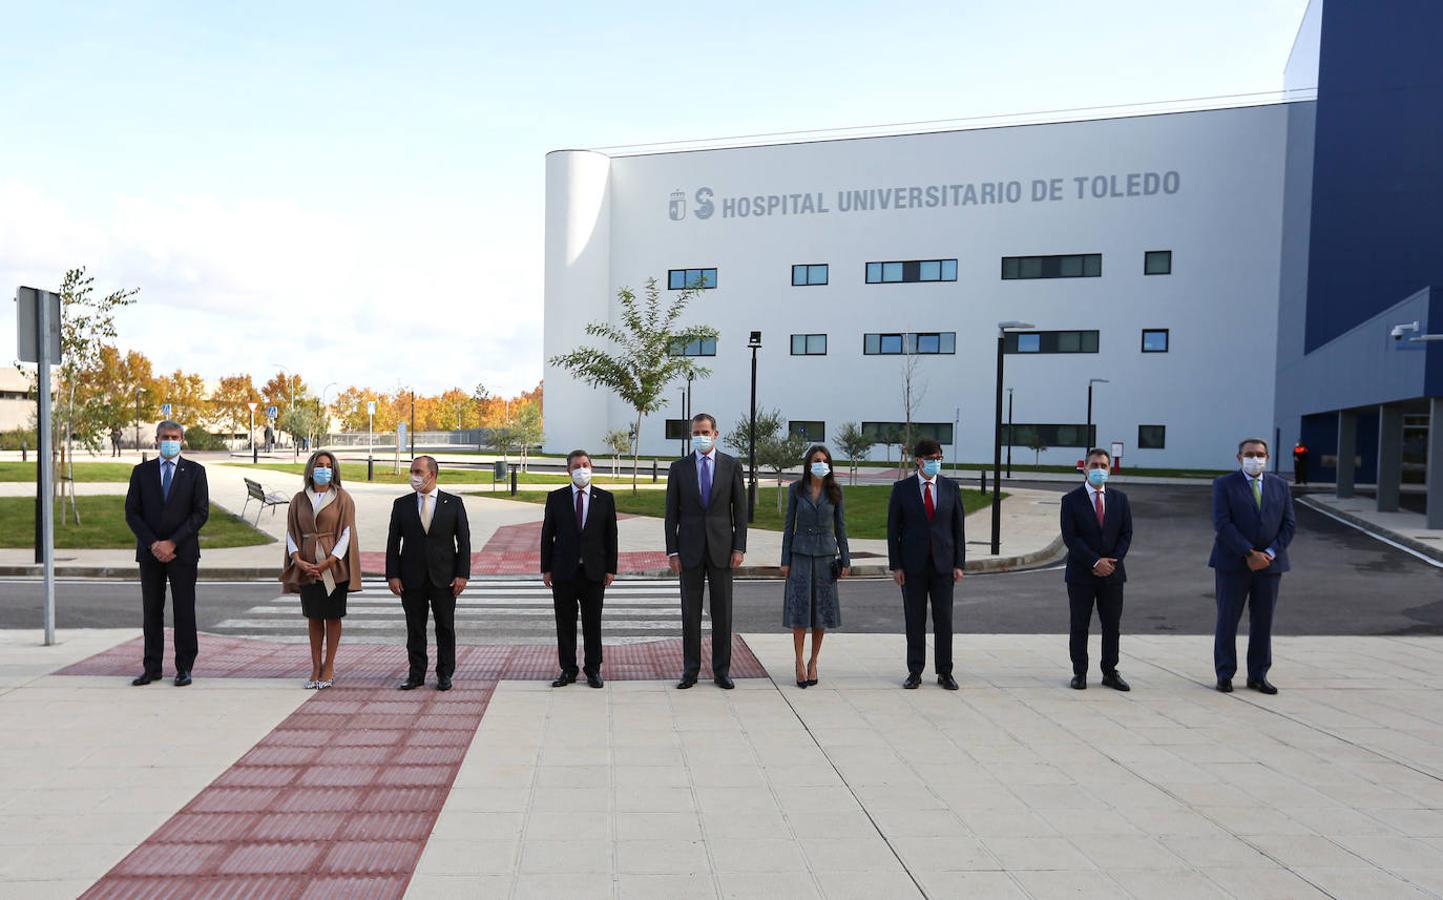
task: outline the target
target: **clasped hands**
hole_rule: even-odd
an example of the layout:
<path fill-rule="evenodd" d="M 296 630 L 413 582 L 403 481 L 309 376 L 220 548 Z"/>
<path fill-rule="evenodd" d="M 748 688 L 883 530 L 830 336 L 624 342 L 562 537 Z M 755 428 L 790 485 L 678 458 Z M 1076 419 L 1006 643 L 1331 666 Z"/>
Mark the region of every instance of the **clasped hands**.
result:
<path fill-rule="evenodd" d="M 164 540 L 157 540 L 151 544 L 149 548 L 156 560 L 162 563 L 167 563 L 173 561 L 176 557 L 174 541 Z"/>
<path fill-rule="evenodd" d="M 322 578 L 324 573 L 336 564 L 337 556 L 327 556 L 325 562 L 321 564 L 312 563 L 305 560 L 299 551 L 292 554 L 292 559 L 295 564 L 303 573 L 312 578 L 317 579 Z"/>
<path fill-rule="evenodd" d="M 1269 567 L 1272 563 L 1273 559 L 1266 552 L 1257 550 L 1250 550 L 1246 558 L 1246 561 L 1249 569 L 1255 572 L 1263 570 Z"/>
<path fill-rule="evenodd" d="M 673 574 L 680 574 L 682 566 L 679 554 L 673 554 L 669 556 L 668 563 L 670 570 Z M 740 567 L 745 555 L 743 551 L 735 550 L 731 554 L 729 567 L 735 569 Z"/>
<path fill-rule="evenodd" d="M 1101 558 L 1093 565 L 1093 574 L 1102 577 L 1107 577 L 1111 575 L 1116 571 L 1117 561 L 1115 558 Z"/>

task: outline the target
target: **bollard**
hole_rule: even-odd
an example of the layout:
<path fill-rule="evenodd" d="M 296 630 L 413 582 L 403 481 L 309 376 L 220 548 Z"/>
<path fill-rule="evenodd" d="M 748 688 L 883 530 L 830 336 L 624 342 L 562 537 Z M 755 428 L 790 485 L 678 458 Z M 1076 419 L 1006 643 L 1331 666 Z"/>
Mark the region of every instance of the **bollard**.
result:
<path fill-rule="evenodd" d="M 22 443 L 21 447 L 22 453 L 22 462 L 28 462 L 28 447 L 26 443 Z"/>
<path fill-rule="evenodd" d="M 367 481 L 372 481 L 374 477 L 374 458 L 368 455 L 367 464 Z"/>
<path fill-rule="evenodd" d="M 987 473 L 985 469 L 980 471 L 980 491 L 982 495 L 986 495 L 988 487 L 987 480 Z"/>
<path fill-rule="evenodd" d="M 658 464 L 656 460 L 652 460 L 652 465 L 651 480 L 654 484 L 658 482 Z"/>
<path fill-rule="evenodd" d="M 252 449 L 253 453 L 253 458 L 252 460 L 253 464 L 258 463 L 258 447 L 254 445 Z"/>
<path fill-rule="evenodd" d="M 517 494 L 518 490 L 517 486 L 518 482 L 518 468 L 514 463 L 510 469 L 510 493 L 513 497 Z"/>
<path fill-rule="evenodd" d="M 142 454 L 142 463 L 148 462 L 148 453 L 143 451 Z"/>

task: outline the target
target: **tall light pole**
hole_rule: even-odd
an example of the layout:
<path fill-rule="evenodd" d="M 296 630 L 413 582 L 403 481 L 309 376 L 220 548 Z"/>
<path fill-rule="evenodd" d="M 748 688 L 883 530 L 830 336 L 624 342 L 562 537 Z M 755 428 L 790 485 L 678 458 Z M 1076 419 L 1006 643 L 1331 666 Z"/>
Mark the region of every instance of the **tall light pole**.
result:
<path fill-rule="evenodd" d="M 1006 321 L 998 324 L 998 333 L 996 349 L 996 386 L 995 390 L 996 404 L 994 422 L 994 462 L 993 477 L 994 489 L 992 501 L 991 530 L 991 553 L 995 556 L 1000 554 L 1001 520 L 1000 491 L 995 489 L 1000 483 L 1002 454 L 1001 445 L 1005 336 L 1007 331 L 1034 329 L 1036 325 L 1017 321 Z"/>
<path fill-rule="evenodd" d="M 1085 455 L 1096 443 L 1093 438 L 1092 427 L 1093 395 L 1093 385 L 1100 383 L 1110 383 L 1108 379 L 1096 378 L 1090 378 L 1088 384 L 1087 416 L 1086 423 L 1087 426 L 1084 439 L 1088 445 L 1082 449 Z"/>
<path fill-rule="evenodd" d="M 761 346 L 761 331 L 750 331 L 748 346 L 752 350 L 751 369 L 751 389 L 750 412 L 749 447 L 748 523 L 753 523 L 757 492 L 756 465 L 756 427 L 757 405 L 756 397 L 757 391 L 757 352 Z"/>
<path fill-rule="evenodd" d="M 1006 477 L 1011 479 L 1012 448 L 1015 438 L 1013 428 L 1013 388 L 1009 387 L 1007 391 L 1007 429 L 1006 462 Z"/>
<path fill-rule="evenodd" d="M 317 433 L 318 438 L 329 431 L 328 403 L 326 399 L 327 394 L 330 389 L 339 383 L 333 382 L 328 384 L 323 388 L 322 397 L 321 410 L 320 408 L 321 421 L 318 426 Z"/>

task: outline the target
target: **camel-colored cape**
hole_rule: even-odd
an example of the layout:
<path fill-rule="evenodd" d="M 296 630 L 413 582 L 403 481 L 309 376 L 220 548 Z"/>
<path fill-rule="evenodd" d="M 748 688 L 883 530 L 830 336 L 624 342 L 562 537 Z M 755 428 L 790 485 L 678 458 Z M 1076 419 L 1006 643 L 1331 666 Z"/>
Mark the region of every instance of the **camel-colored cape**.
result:
<path fill-rule="evenodd" d="M 319 513 L 313 513 L 311 501 L 305 490 L 298 492 L 289 503 L 287 529 L 304 558 L 314 562 L 331 554 L 345 529 L 350 527 L 350 538 L 345 558 L 330 572 L 336 585 L 347 584 L 349 593 L 361 591 L 361 570 L 358 534 L 355 524 L 355 505 L 349 494 L 339 487 L 332 487 L 329 492 L 336 498 L 322 506 Z M 318 580 L 303 573 L 286 552 L 280 580 L 286 593 L 298 593 L 301 586 Z"/>

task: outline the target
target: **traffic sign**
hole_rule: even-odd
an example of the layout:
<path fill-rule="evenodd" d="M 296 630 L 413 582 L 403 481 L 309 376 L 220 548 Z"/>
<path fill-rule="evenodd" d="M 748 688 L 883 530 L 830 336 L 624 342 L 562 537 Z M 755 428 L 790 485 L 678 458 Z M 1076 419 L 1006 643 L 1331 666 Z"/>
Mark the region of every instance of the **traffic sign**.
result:
<path fill-rule="evenodd" d="M 259 404 L 256 402 L 248 402 L 247 405 L 252 413 L 253 413 Z"/>
<path fill-rule="evenodd" d="M 160 409 L 162 418 L 169 419 L 172 415 L 173 407 L 171 403 L 167 402 L 160 405 Z"/>
<path fill-rule="evenodd" d="M 278 417 L 278 407 L 275 405 L 269 405 L 266 410 L 266 414 L 268 418 L 274 419 Z"/>
<path fill-rule="evenodd" d="M 47 360 L 52 366 L 61 363 L 61 300 L 59 294 L 34 288 L 19 287 L 16 294 L 18 337 L 18 357 L 21 362 L 38 362 L 37 323 L 40 317 L 39 305 L 42 298 L 48 307 L 47 329 L 49 339 L 47 343 Z"/>
<path fill-rule="evenodd" d="M 375 415 L 377 409 L 377 405 L 376 401 L 367 401 L 367 411 L 368 415 L 373 416 Z"/>

